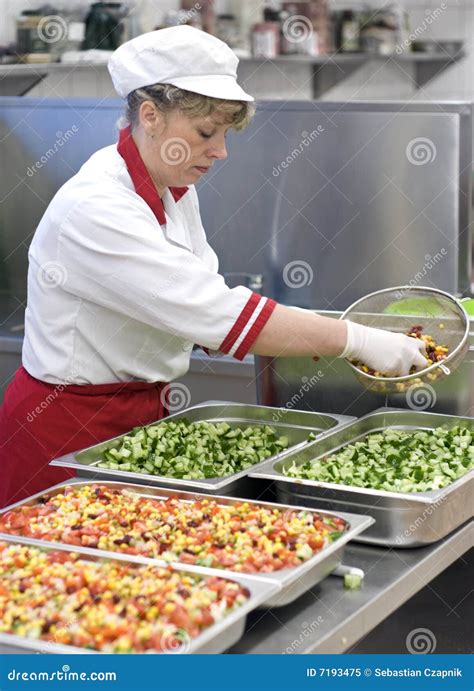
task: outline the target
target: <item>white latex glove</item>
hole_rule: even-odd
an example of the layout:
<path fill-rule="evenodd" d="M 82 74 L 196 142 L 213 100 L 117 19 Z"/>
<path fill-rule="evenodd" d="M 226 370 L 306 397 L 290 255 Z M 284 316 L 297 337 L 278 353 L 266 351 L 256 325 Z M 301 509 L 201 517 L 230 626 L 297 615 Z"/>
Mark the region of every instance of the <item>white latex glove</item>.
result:
<path fill-rule="evenodd" d="M 388 376 L 396 377 L 408 375 L 413 364 L 417 370 L 425 369 L 428 365 L 424 355 L 426 351 L 424 341 L 401 334 L 365 326 L 346 320 L 347 328 L 347 337 L 346 346 L 340 357 L 357 360 L 374 370 Z"/>

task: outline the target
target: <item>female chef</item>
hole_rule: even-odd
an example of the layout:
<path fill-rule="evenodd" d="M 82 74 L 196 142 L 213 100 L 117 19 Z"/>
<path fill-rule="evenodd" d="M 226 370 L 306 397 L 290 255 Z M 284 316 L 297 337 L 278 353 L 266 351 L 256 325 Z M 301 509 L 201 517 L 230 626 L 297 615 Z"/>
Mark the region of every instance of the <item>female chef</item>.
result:
<path fill-rule="evenodd" d="M 165 385 L 188 371 L 192 343 L 242 359 L 248 352 L 270 356 L 336 356 L 360 359 L 375 369 L 393 375 L 407 374 L 411 366 L 424 367 L 423 343 L 405 336 L 332 319 L 283 306 L 242 286 L 229 290 L 218 270 L 218 259 L 207 242 L 194 185 L 226 154 L 225 137 L 230 128 L 242 129 L 251 118 L 253 99 L 236 83 L 237 58 L 226 44 L 210 35 L 185 25 L 144 34 L 119 47 L 108 65 L 115 88 L 127 102 L 128 126 L 120 131 L 118 144 L 97 151 L 55 195 L 37 228 L 29 252 L 28 292 L 22 365 L 8 389 L 0 413 L 0 507 L 71 477 L 67 470 L 47 467 L 50 460 L 161 418 L 166 414 Z"/>

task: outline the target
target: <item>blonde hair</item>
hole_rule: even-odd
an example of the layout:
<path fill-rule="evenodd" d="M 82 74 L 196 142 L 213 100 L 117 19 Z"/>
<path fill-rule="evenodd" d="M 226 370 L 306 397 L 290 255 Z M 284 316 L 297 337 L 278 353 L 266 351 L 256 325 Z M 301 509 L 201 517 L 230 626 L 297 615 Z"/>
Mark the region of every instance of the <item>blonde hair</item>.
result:
<path fill-rule="evenodd" d="M 198 94 L 167 84 L 157 84 L 137 89 L 128 95 L 125 115 L 126 123 L 131 125 L 132 129 L 139 123 L 139 108 L 144 101 L 152 101 L 157 108 L 164 113 L 177 109 L 189 117 L 207 117 L 217 111 L 224 114 L 226 123 L 238 131 L 244 129 L 250 122 L 256 110 L 252 102 L 219 99 Z"/>

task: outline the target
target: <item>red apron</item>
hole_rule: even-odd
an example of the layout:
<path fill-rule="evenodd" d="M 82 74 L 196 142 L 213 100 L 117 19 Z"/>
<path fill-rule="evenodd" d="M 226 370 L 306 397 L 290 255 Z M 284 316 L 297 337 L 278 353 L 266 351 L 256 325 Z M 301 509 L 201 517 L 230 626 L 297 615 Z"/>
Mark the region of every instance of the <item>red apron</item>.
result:
<path fill-rule="evenodd" d="M 148 424 L 167 415 L 163 402 L 166 384 L 138 382 L 101 385 L 58 385 L 48 384 L 31 377 L 22 366 L 8 388 L 0 412 L 0 508 L 13 503 L 74 476 L 74 471 L 49 466 L 49 461 L 63 455 L 101 442 L 130 430 L 135 426 Z"/>
<path fill-rule="evenodd" d="M 164 417 L 167 413 L 163 402 L 166 384 L 140 382 L 93 385 L 60 385 L 48 384 L 33 378 L 22 366 L 8 388 L 0 412 L 0 508 L 74 476 L 74 471 L 48 466 L 50 460 L 66 454 L 101 442 L 130 430 L 135 426 L 147 424 Z M 129 127 L 120 132 L 118 151 L 125 161 L 136 191 L 147 203 L 153 211 L 159 224 L 167 223 L 163 205 L 131 135 Z M 186 192 L 188 188 L 169 188 L 176 201 Z"/>

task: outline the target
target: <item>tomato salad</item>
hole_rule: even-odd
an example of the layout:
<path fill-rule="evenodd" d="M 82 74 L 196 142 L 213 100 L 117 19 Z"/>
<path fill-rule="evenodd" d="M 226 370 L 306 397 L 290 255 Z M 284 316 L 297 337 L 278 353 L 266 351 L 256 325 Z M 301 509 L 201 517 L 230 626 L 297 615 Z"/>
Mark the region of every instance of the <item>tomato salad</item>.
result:
<path fill-rule="evenodd" d="M 250 595 L 247 589 L 235 582 L 215 576 L 207 577 L 154 566 L 134 565 L 117 561 L 93 562 L 82 559 L 76 554 L 57 551 L 45 552 L 30 546 L 0 543 L 0 632 L 18 635 L 28 638 L 92 649 L 107 653 L 184 652 L 187 645 L 203 631 L 245 603 Z"/>
<path fill-rule="evenodd" d="M 298 509 L 292 510 L 265 507 L 238 500 L 228 505 L 221 505 L 211 497 L 188 501 L 174 497 L 166 498 L 145 497 L 131 491 L 94 485 L 68 486 L 61 492 L 37 505 L 19 507 L 0 516 L 0 532 L 39 539 L 193 564 L 248 573 L 271 572 L 300 565 L 341 535 L 347 527 L 343 519 Z"/>

